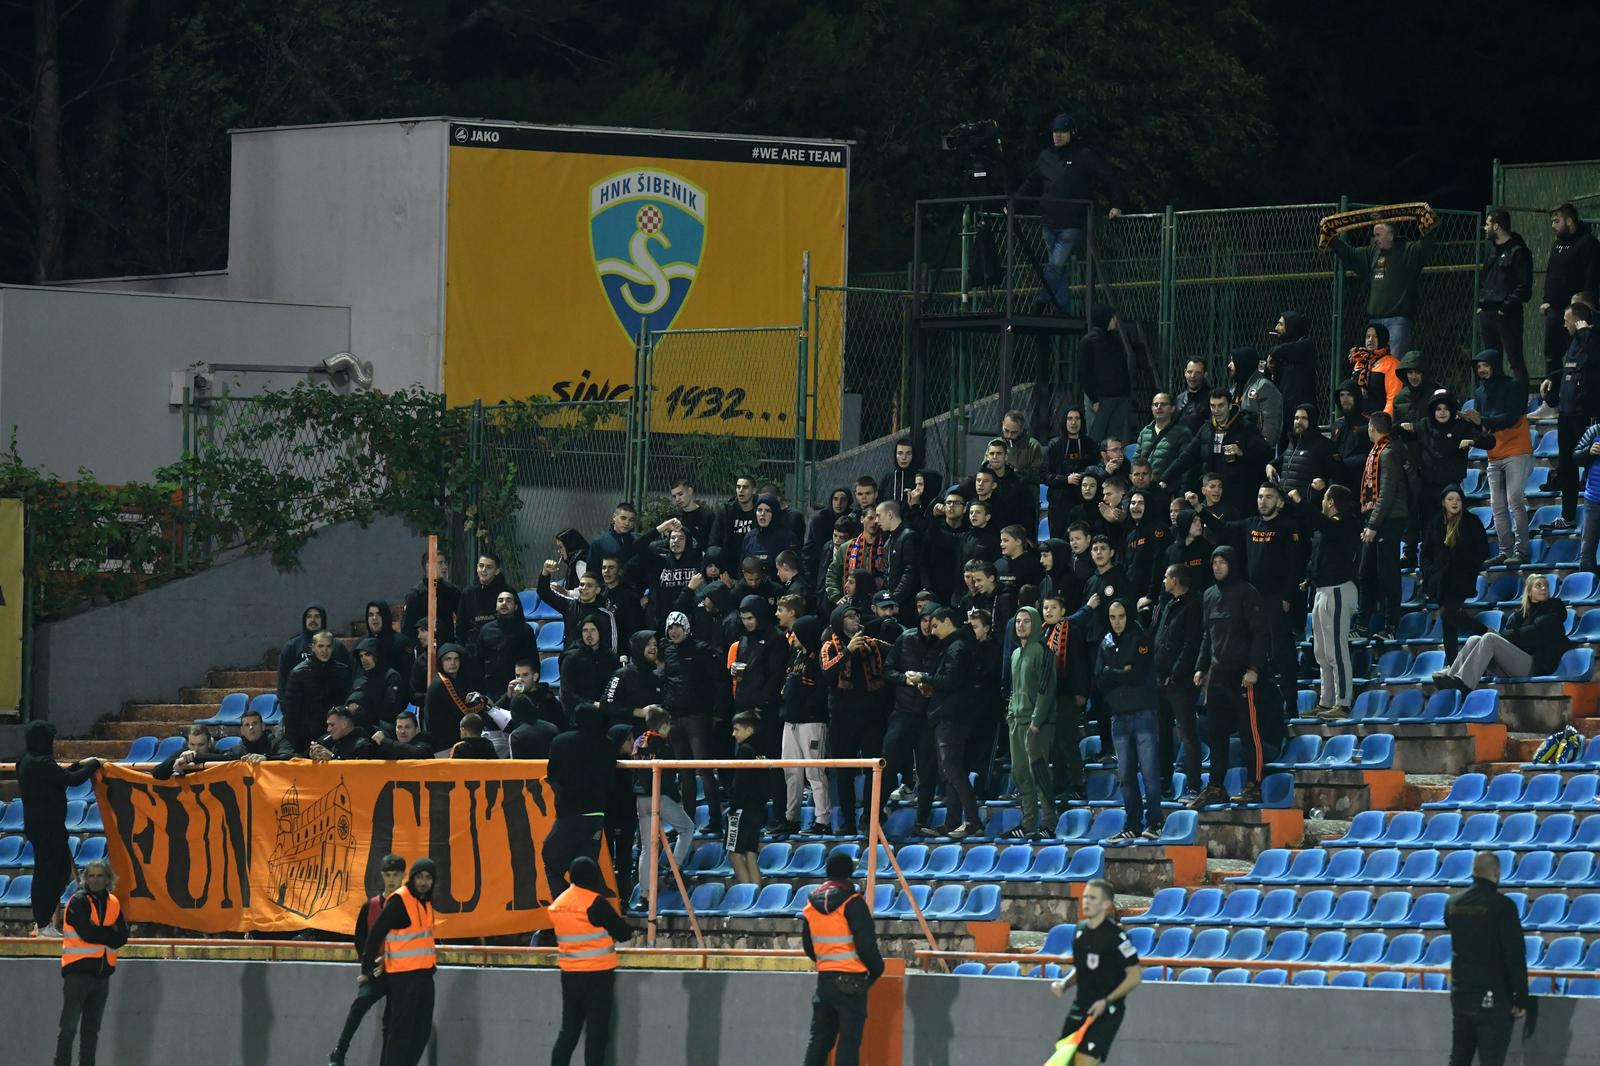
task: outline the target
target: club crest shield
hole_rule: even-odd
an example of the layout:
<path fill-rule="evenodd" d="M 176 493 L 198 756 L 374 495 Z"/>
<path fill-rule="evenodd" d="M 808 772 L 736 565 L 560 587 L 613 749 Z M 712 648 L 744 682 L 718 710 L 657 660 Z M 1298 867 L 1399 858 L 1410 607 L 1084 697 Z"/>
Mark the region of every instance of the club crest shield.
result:
<path fill-rule="evenodd" d="M 706 191 L 672 172 L 651 168 L 640 168 L 611 175 L 589 187 L 589 227 L 592 253 L 599 284 L 623 332 L 634 342 L 642 327 L 652 332 L 669 328 L 681 310 L 697 279 L 706 239 L 707 201 Z"/>

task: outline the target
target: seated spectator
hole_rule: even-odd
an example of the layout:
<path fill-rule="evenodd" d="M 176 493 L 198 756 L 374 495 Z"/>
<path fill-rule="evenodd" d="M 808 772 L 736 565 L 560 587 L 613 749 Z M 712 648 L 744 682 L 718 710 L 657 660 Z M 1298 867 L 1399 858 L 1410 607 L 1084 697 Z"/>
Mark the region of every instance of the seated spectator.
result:
<path fill-rule="evenodd" d="M 357 731 L 355 717 L 348 707 L 340 705 L 332 708 L 327 712 L 326 721 L 327 732 L 318 740 L 311 743 L 309 754 L 314 761 L 334 761 L 368 759 L 377 757 L 377 750 L 369 739 Z"/>
<path fill-rule="evenodd" d="M 342 706 L 353 687 L 353 679 L 347 656 L 342 662 L 336 654 L 343 647 L 328 630 L 322 630 L 315 634 L 310 644 L 311 654 L 290 671 L 281 703 L 285 733 L 297 754 L 305 754 L 319 730 L 330 706 Z"/>
<path fill-rule="evenodd" d="M 539 680 L 538 659 L 531 657 L 517 661 L 514 668 L 515 672 L 504 694 L 496 700 L 490 714 L 501 728 L 512 730 L 524 725 L 535 726 L 545 722 L 558 732 L 570 728 L 570 717 L 557 694 L 549 685 Z"/>
<path fill-rule="evenodd" d="M 359 708 L 359 720 L 363 729 L 371 729 L 393 721 L 396 714 L 408 704 L 408 695 L 405 683 L 397 672 L 380 661 L 381 642 L 378 637 L 366 636 L 356 643 L 356 657 L 361 669 L 348 696 L 347 703 Z"/>
<path fill-rule="evenodd" d="M 280 702 L 286 700 L 288 678 L 291 671 L 310 656 L 312 643 L 316 635 L 328 628 L 327 610 L 319 603 L 307 604 L 302 613 L 302 630 L 282 646 L 279 655 L 277 674 L 276 693 Z M 353 660 L 342 644 L 337 644 L 333 652 L 334 658 L 353 670 Z"/>
<path fill-rule="evenodd" d="M 381 730 L 374 733 L 371 739 L 376 752 L 372 757 L 384 759 L 433 759 L 435 749 L 431 742 L 421 733 L 415 712 L 403 709 L 396 717 L 392 737 Z"/>
<path fill-rule="evenodd" d="M 490 760 L 500 758 L 493 743 L 484 736 L 485 726 L 483 718 L 478 713 L 470 713 L 463 716 L 459 724 L 459 741 L 452 747 L 450 757 L 456 759 Z"/>
<path fill-rule="evenodd" d="M 476 566 L 476 583 L 461 594 L 455 631 L 458 642 L 470 648 L 475 645 L 479 629 L 494 618 L 496 599 L 501 592 L 512 591 L 503 572 L 501 558 L 497 553 L 485 551 L 479 555 Z"/>
<path fill-rule="evenodd" d="M 151 776 L 157 780 L 167 780 L 174 776 L 182 776 L 203 769 L 207 763 L 230 761 L 230 756 L 215 750 L 207 727 L 196 724 L 185 728 L 185 746 L 172 754 L 151 770 Z"/>
<path fill-rule="evenodd" d="M 514 675 L 516 661 L 538 656 L 537 635 L 523 616 L 518 595 L 508 589 L 500 592 L 496 598 L 494 618 L 479 629 L 477 643 L 477 660 L 482 676 L 483 689 L 490 694 L 504 691 Z"/>
<path fill-rule="evenodd" d="M 459 734 L 459 722 L 464 715 L 480 710 L 486 701 L 478 691 L 468 689 L 464 669 L 465 649 L 456 644 L 447 644 L 440 649 L 437 674 L 427 691 L 423 705 L 422 728 L 435 752 L 452 743 Z"/>
<path fill-rule="evenodd" d="M 402 634 L 425 656 L 426 645 L 421 642 L 418 633 L 419 628 L 427 628 L 435 640 L 442 643 L 454 641 L 456 632 L 455 626 L 462 591 L 448 581 L 448 562 L 442 555 L 438 558 L 434 597 L 437 608 L 437 618 L 428 618 L 429 596 L 427 585 L 428 553 L 424 552 L 421 557 L 422 577 L 406 594 Z"/>
<path fill-rule="evenodd" d="M 1458 486 L 1449 485 L 1439 494 L 1440 506 L 1427 522 L 1423 535 L 1421 551 L 1422 583 L 1428 600 L 1438 604 L 1446 659 L 1453 662 L 1457 655 L 1459 630 L 1464 629 L 1471 633 L 1482 632 L 1475 616 L 1464 607 L 1464 601 L 1476 596 L 1476 582 L 1490 554 L 1487 536 L 1480 521 L 1466 509 L 1464 497 Z"/>
<path fill-rule="evenodd" d="M 239 728 L 240 743 L 227 753 L 230 757 L 242 760 L 253 765 L 263 761 L 283 761 L 294 757 L 293 749 L 279 731 L 267 728 L 260 711 L 248 708 L 242 717 Z"/>
<path fill-rule="evenodd" d="M 1504 619 L 1499 633 L 1485 633 L 1469 637 L 1449 668 L 1432 676 L 1436 688 L 1453 688 L 1464 693 L 1472 692 L 1488 675 L 1519 677 L 1552 673 L 1571 644 L 1566 634 L 1566 605 L 1559 599 L 1551 596 L 1547 576 L 1534 573 L 1525 579 L 1521 605 Z"/>

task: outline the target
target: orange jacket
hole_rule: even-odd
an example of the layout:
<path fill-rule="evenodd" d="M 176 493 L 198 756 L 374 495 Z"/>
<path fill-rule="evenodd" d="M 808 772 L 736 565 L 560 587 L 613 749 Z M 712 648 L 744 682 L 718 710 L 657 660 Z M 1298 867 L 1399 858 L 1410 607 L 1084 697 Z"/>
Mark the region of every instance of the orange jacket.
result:
<path fill-rule="evenodd" d="M 384 940 L 384 972 L 388 975 L 405 972 L 431 970 L 437 968 L 432 904 L 418 900 L 407 885 L 398 890 L 392 898 L 400 898 L 410 919 L 407 929 L 389 931 Z"/>
<path fill-rule="evenodd" d="M 844 903 L 827 913 L 818 912 L 809 898 L 801 913 L 808 925 L 818 972 L 869 973 L 868 969 L 857 954 L 854 938 L 844 913 Z M 853 893 L 845 900 L 846 904 L 859 894 Z"/>
<path fill-rule="evenodd" d="M 547 909 L 556 934 L 559 966 L 563 972 L 593 972 L 615 970 L 617 966 L 615 941 L 607 930 L 593 924 L 588 917 L 589 908 L 599 897 L 596 892 L 571 884 Z"/>

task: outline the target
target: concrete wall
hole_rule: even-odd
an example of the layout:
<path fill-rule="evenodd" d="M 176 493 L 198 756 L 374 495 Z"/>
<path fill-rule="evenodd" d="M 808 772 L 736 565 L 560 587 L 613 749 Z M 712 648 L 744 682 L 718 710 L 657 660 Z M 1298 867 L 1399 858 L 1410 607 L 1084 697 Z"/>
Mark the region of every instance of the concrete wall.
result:
<path fill-rule="evenodd" d="M 1109 1059 L 1119 1063 L 1227 1063 L 1233 1066 L 1349 1066 L 1353 1063 L 1443 1063 L 1449 1056 L 1451 1026 L 1449 996 L 1441 993 L 1295 988 L 1220 987 L 1153 982 L 1136 990 Z M 905 1066 L 951 1066 L 1038 1061 L 1057 1040 L 1070 1000 L 1055 998 L 1041 979 L 923 977 L 907 982 Z M 1544 997 L 1535 1040 L 1521 1045 L 1520 1031 L 1507 1062 L 1529 1066 L 1600 1064 L 1600 1001 Z"/>
<path fill-rule="evenodd" d="M 368 599 L 398 600 L 418 578 L 422 540 L 399 520 L 385 517 L 363 530 L 352 523 L 326 528 L 303 551 L 299 570 L 281 572 L 266 556 L 250 556 L 227 562 L 129 599 L 37 628 L 33 669 L 35 716 L 53 721 L 63 736 L 85 735 L 99 718 L 118 712 L 125 701 L 175 702 L 180 687 L 200 685 L 208 668 L 259 665 L 265 651 L 296 635 L 302 605 L 313 600 L 325 603 L 337 632 L 360 617 Z"/>
<path fill-rule="evenodd" d="M 350 351 L 375 364 L 375 386 L 389 391 L 415 383 L 437 391 L 440 387 L 443 317 L 443 253 L 445 237 L 446 123 L 442 120 L 413 120 L 234 132 L 232 142 L 228 294 L 266 300 L 337 302 L 354 308 Z"/>
<path fill-rule="evenodd" d="M 69 479 L 83 466 L 107 483 L 149 479 L 155 467 L 177 460 L 182 450 L 182 410 L 170 403 L 171 373 L 199 361 L 312 365 L 350 345 L 350 310 L 345 307 L 281 304 L 55 288 L 0 287 L 0 434 L 15 431 L 23 461 Z M 265 382 L 240 380 L 253 391 Z"/>
<path fill-rule="evenodd" d="M 1112 1062 L 1322 1066 L 1446 1061 L 1450 1027 L 1448 996 L 1437 993 L 1384 993 L 1359 990 L 1184 986 L 1164 984 L 1139 989 L 1112 1053 Z M 118 966 L 101 1037 L 102 1060 L 125 1066 L 164 1066 L 172 1062 L 225 1062 L 256 1066 L 325 1061 L 355 987 L 351 965 L 294 963 L 156 962 L 129 960 Z M 798 1062 L 806 1040 L 812 975 L 724 972 L 625 971 L 619 974 L 611 1062 L 673 1066 Z M 921 976 L 908 979 L 904 1066 L 960 1066 L 1039 1062 L 1050 1052 L 1067 1006 L 1042 981 Z M 551 970 L 480 970 L 448 967 L 438 975 L 434 1041 L 424 1063 L 542 1062 L 559 1026 L 559 977 Z M 12 1062 L 48 1062 L 61 1000 L 56 961 L 2 959 L 0 977 L 8 998 L 7 1052 Z M 1544 998 L 1535 1041 L 1513 1042 L 1512 1066 L 1579 1066 L 1600 1062 L 1600 1001 Z M 376 1061 L 378 1009 L 366 1021 L 350 1053 L 350 1062 Z"/>

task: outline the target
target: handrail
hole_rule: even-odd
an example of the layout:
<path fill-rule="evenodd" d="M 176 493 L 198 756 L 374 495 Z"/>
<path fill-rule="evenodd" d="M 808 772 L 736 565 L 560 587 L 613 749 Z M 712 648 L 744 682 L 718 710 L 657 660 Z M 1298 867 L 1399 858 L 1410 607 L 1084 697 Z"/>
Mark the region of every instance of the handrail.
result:
<path fill-rule="evenodd" d="M 1201 959 L 1161 957 L 1140 958 L 1140 966 L 1160 966 L 1169 970 L 1201 966 L 1217 969 L 1228 968 L 1306 970 L 1343 970 L 1367 972 L 1399 972 L 1411 974 L 1441 973 L 1449 976 L 1451 966 L 1424 966 L 1419 964 L 1347 963 L 1342 961 Z M 1048 955 L 1039 953 L 936 951 L 918 949 L 913 956 L 919 960 L 925 958 L 941 960 L 960 959 L 985 962 L 1054 963 L 1073 964 L 1071 955 Z M 1528 968 L 1527 975 L 1569 978 L 1585 978 L 1598 976 L 1595 971 L 1570 969 L 1540 969 Z"/>

